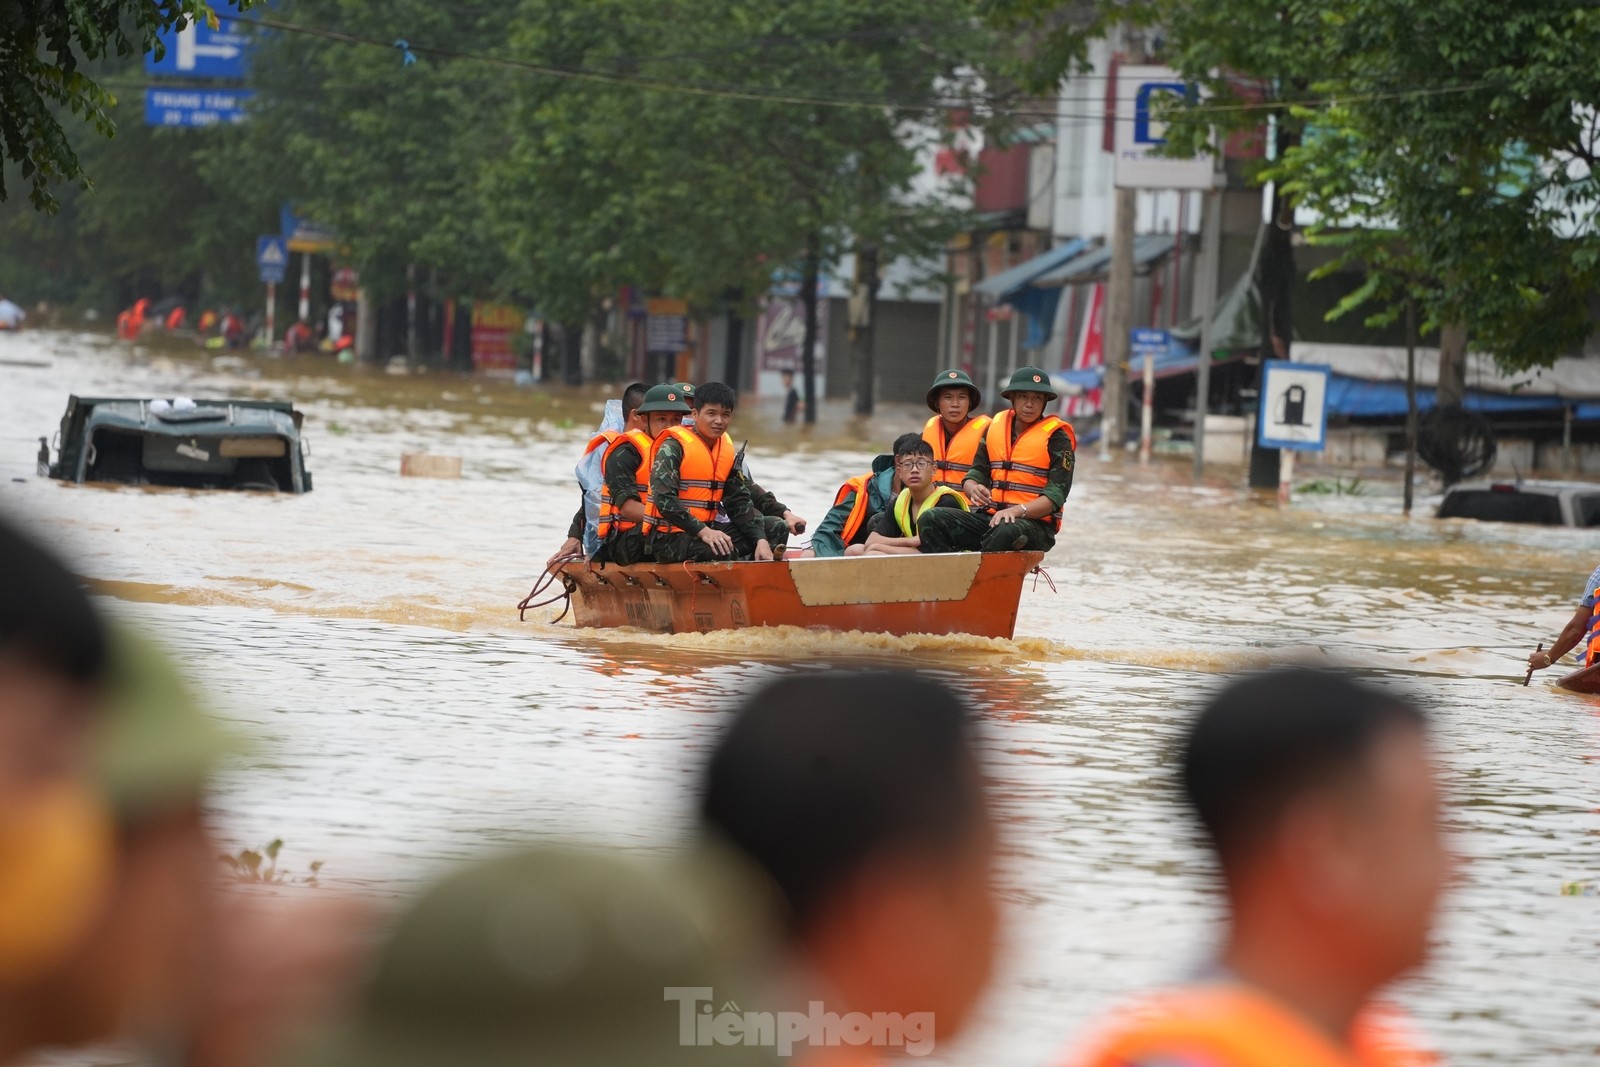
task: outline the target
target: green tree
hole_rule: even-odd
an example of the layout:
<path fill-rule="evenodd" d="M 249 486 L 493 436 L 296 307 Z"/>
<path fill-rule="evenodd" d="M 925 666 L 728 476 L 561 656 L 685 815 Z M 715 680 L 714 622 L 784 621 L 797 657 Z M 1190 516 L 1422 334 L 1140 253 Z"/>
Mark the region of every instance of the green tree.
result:
<path fill-rule="evenodd" d="M 64 109 L 80 117 L 106 138 L 114 135 L 116 97 L 79 66 L 84 62 L 161 50 L 159 33 L 197 20 L 216 21 L 206 0 L 23 0 L 7 3 L 0 16 L 0 159 L 16 163 L 20 177 L 29 184 L 30 199 L 35 208 L 53 212 L 59 204 L 52 187 L 69 181 L 87 185 L 89 177 L 60 118 Z M 9 196 L 4 172 L 0 170 L 0 201 Z"/>

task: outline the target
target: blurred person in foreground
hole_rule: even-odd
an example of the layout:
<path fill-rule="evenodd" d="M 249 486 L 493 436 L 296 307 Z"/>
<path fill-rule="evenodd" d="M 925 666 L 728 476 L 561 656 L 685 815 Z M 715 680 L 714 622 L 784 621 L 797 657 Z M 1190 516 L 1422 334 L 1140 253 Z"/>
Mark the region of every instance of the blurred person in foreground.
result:
<path fill-rule="evenodd" d="M 809 1021 L 792 1053 L 803 1064 L 871 1064 L 890 1054 L 926 1055 L 963 1029 L 991 976 L 999 924 L 996 884 L 997 832 L 975 746 L 971 713 L 950 689 L 912 674 L 895 672 L 799 673 L 774 680 L 743 702 L 710 759 L 702 789 L 703 824 L 754 860 L 787 904 L 791 1008 L 804 1011 Z"/>
<path fill-rule="evenodd" d="M 1393 1067 L 1437 1062 L 1417 1047 L 1399 1013 L 1376 1000 L 1383 987 L 1424 963 L 1437 903 L 1452 868 L 1440 825 L 1440 797 L 1423 713 L 1404 698 L 1334 671 L 1287 667 L 1248 677 L 1221 689 L 1190 728 L 1182 758 L 1183 790 L 1221 867 L 1229 918 L 1219 958 L 1191 982 L 1139 1001 L 1066 1059 L 1068 1067 Z"/>
<path fill-rule="evenodd" d="M 467 865 L 429 889 L 402 913 L 380 949 L 354 1008 L 287 1059 L 287 1067 L 633 1067 L 775 1067 L 774 1043 L 730 1041 L 694 1016 L 684 1020 L 680 1001 L 710 988 L 748 1008 L 765 943 L 766 902 L 746 868 L 708 850 L 669 859 L 546 844 Z"/>
<path fill-rule="evenodd" d="M 36 1048 L 126 1039 L 177 1063 L 238 1067 L 256 1063 L 337 987 L 356 957 L 346 940 L 352 912 L 341 900 L 305 904 L 276 901 L 271 915 L 220 889 L 222 868 L 202 810 L 206 782 L 223 758 L 240 750 L 239 740 L 204 713 L 163 651 L 120 627 L 107 627 L 70 573 L 50 555 L 0 523 L 0 566 L 7 588 L 0 624 L 0 788 L 9 789 L 0 811 L 0 888 L 0 925 L 24 936 L 0 943 L 0 1063 Z M 11 800 L 17 783 L 32 778 L 73 797 L 70 818 L 58 804 L 50 821 L 49 848 L 41 851 L 23 819 L 33 807 Z"/>

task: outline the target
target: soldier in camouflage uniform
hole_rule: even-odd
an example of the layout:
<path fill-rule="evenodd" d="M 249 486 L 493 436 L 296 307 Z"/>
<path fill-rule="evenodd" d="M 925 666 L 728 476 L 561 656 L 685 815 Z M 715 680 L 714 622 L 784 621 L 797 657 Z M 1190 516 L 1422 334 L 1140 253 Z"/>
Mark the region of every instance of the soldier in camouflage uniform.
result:
<path fill-rule="evenodd" d="M 595 553 L 594 562 L 607 562 L 624 566 L 647 561 L 649 556 L 644 526 L 645 506 L 636 480 L 644 457 L 632 439 L 623 436 L 607 454 L 604 469 L 607 492 L 624 521 L 635 523 L 633 529 L 614 529 Z M 679 424 L 682 416 L 692 410 L 673 385 L 658 385 L 649 389 L 636 410 L 644 432 L 652 441 L 668 428 Z"/>
<path fill-rule="evenodd" d="M 709 525 L 691 515 L 680 499 L 681 468 L 684 460 L 683 444 L 670 434 L 659 441 L 651 474 L 651 507 L 676 529 L 670 533 L 656 528 L 649 534 L 650 552 L 657 563 L 740 559 L 771 560 L 776 549 L 786 546 L 788 530 L 781 520 L 764 517 L 754 509 L 747 481 L 735 464 L 721 488 L 718 519 Z M 722 440 L 736 403 L 732 389 L 721 383 L 705 383 L 693 395 L 695 434 L 713 443 Z"/>
<path fill-rule="evenodd" d="M 924 552 L 1050 550 L 1055 543 L 1056 523 L 1052 517 L 1060 513 L 1071 488 L 1075 462 L 1072 431 L 1062 424 L 1047 439 L 1048 470 L 1039 472 L 1046 480 L 1030 500 L 997 507 L 990 495 L 993 473 L 986 439 L 979 444 L 962 488 L 974 508 L 969 512 L 953 509 L 930 510 L 920 521 L 919 532 Z M 1038 368 L 1026 367 L 1017 370 L 1002 395 L 1013 403 L 1013 442 L 1044 417 L 1044 406 L 1057 396 L 1046 373 Z"/>

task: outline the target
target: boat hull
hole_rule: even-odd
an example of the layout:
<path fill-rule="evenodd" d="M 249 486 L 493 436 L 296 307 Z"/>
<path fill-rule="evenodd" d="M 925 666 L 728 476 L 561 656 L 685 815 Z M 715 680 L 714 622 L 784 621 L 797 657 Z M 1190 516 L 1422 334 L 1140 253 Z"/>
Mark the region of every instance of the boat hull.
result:
<path fill-rule="evenodd" d="M 1580 693 L 1591 694 L 1600 693 L 1600 663 L 1580 669 L 1564 676 L 1556 682 L 1557 687 Z"/>
<path fill-rule="evenodd" d="M 627 567 L 573 563 L 560 568 L 571 594 L 576 624 L 586 627 L 630 627 L 661 633 L 685 633 L 779 625 L 898 634 L 966 634 L 1010 639 L 1014 632 L 1023 579 L 1044 558 L 1040 551 L 810 559 L 764 563 L 745 562 L 635 565 Z"/>

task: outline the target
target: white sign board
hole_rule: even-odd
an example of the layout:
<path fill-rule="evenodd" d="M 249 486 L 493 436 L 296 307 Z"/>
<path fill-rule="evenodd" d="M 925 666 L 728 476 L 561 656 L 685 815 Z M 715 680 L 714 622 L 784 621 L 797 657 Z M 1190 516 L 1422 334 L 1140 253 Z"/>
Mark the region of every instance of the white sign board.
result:
<path fill-rule="evenodd" d="M 1187 158 L 1169 158 L 1155 154 L 1166 142 L 1166 124 L 1158 117 L 1163 103 L 1175 97 L 1180 99 L 1195 91 L 1194 87 L 1185 83 L 1169 67 L 1140 65 L 1119 67 L 1116 75 L 1114 128 L 1114 185 L 1123 188 L 1207 190 L 1214 187 L 1214 162 L 1209 155 Z"/>
<path fill-rule="evenodd" d="M 1263 448 L 1320 451 L 1325 448 L 1329 367 L 1273 360 L 1263 362 L 1260 395 L 1260 411 L 1258 421 L 1258 441 Z"/>

